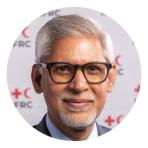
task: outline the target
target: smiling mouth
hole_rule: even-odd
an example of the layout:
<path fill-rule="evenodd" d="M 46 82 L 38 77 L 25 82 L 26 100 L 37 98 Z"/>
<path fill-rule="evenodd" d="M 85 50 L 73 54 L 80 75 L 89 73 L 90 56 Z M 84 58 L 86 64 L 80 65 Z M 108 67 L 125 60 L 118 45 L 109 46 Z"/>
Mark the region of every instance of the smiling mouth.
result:
<path fill-rule="evenodd" d="M 82 109 L 86 107 L 92 103 L 93 102 L 95 102 L 93 100 L 89 100 L 77 99 L 63 99 L 64 103 L 65 103 L 69 106 L 73 108 L 80 109 Z"/>

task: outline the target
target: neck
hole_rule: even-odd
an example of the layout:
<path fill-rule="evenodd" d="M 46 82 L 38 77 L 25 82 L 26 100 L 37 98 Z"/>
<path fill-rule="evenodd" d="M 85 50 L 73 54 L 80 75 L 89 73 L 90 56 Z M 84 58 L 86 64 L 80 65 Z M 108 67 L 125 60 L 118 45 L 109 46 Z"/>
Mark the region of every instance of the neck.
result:
<path fill-rule="evenodd" d="M 64 134 L 65 135 L 71 139 L 71 140 L 78 141 L 84 140 L 88 139 L 88 138 L 90 135 L 92 131 L 94 125 L 93 125 L 86 127 L 84 129 L 84 127 L 81 129 L 77 129 L 69 127 L 64 128 L 62 129 L 63 128 L 60 129 Z"/>
<path fill-rule="evenodd" d="M 65 134 L 67 134 L 67 136 L 71 139 L 75 141 L 75 140 L 78 141 L 84 140 L 88 139 L 88 138 L 90 135 L 93 128 L 93 125 L 92 125 L 88 127 L 86 127 L 84 128 L 80 130 L 80 129 L 69 128 L 69 130 L 67 130 L 66 129 Z M 66 132 L 67 131 L 69 132 Z"/>

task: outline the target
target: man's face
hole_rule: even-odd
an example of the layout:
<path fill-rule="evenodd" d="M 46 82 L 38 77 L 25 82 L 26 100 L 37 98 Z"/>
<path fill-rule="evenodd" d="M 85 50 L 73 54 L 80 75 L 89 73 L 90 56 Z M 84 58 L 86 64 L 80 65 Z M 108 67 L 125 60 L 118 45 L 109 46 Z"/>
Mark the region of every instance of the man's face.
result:
<path fill-rule="evenodd" d="M 114 80 L 115 70 L 111 69 L 107 78 L 103 83 L 96 84 L 92 84 L 88 83 L 80 69 L 78 69 L 72 81 L 68 83 L 64 84 L 59 84 L 55 82 L 50 78 L 49 73 L 47 69 L 43 69 L 41 74 L 40 85 L 40 91 L 35 88 L 38 93 L 43 92 L 48 109 L 48 113 L 50 118 L 54 123 L 55 125 L 60 126 L 66 126 L 74 128 L 86 127 L 92 124 L 95 120 L 102 110 L 105 103 L 107 92 L 111 90 L 113 85 Z M 84 64 L 92 62 L 106 62 L 106 61 L 103 55 L 102 48 L 99 41 L 93 38 L 86 38 L 78 39 L 71 37 L 66 37 L 68 38 L 59 39 L 54 42 L 50 55 L 41 61 L 46 63 L 57 62 L 67 62 L 73 64 Z M 37 77 L 37 73 L 35 69 L 34 72 L 33 77 Z"/>

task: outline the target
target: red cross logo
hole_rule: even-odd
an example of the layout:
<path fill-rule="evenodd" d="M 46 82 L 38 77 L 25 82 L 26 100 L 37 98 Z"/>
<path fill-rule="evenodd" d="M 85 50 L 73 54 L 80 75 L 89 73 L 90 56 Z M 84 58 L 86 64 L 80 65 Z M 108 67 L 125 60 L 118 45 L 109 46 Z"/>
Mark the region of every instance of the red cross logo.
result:
<path fill-rule="evenodd" d="M 138 93 L 140 89 L 140 85 L 139 85 L 133 90 Z"/>
<path fill-rule="evenodd" d="M 28 28 L 29 27 L 25 27 L 22 32 L 23 37 L 28 38 L 29 37 L 27 32 Z"/>
<path fill-rule="evenodd" d="M 109 125 L 107 126 L 111 126 L 113 122 L 115 122 L 113 118 L 109 115 L 107 118 L 107 120 L 106 118 L 104 122 L 105 122 Z"/>
<path fill-rule="evenodd" d="M 20 92 L 18 88 L 14 88 L 16 89 L 11 93 L 13 97 L 14 96 L 17 100 L 22 93 L 21 92 L 21 90 Z"/>

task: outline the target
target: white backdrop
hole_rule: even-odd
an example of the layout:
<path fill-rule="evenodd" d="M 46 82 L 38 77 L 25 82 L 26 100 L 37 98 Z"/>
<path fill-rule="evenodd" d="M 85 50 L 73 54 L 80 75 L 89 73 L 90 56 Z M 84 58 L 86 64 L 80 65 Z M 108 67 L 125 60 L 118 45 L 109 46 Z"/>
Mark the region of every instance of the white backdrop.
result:
<path fill-rule="evenodd" d="M 104 27 L 104 28 L 109 34 L 112 40 L 115 54 L 115 62 L 117 66 L 117 79 L 115 87 L 113 92 L 108 95 L 107 101 L 104 109 L 102 113 L 97 120 L 100 124 L 112 128 L 119 124 L 127 114 L 135 103 L 140 87 L 140 80 L 141 72 L 139 58 L 133 42 L 123 28 L 113 20 L 104 14 L 99 12 L 84 8 L 74 8 L 70 7 L 72 8 L 67 8 L 54 10 L 49 12 L 42 15 L 25 28 L 23 30 L 19 36 L 16 40 L 13 46 L 11 53 L 9 57 L 7 74 L 8 80 L 8 85 L 11 97 L 14 104 L 17 109 L 25 119 L 28 122 L 32 125 L 37 124 L 41 119 L 46 112 L 46 107 L 43 96 L 36 94 L 33 88 L 31 81 L 31 71 L 32 65 L 35 61 L 35 41 L 36 35 L 40 27 L 44 24 L 50 19 L 56 16 L 68 14 L 77 14 L 94 19 L 100 24 Z"/>

